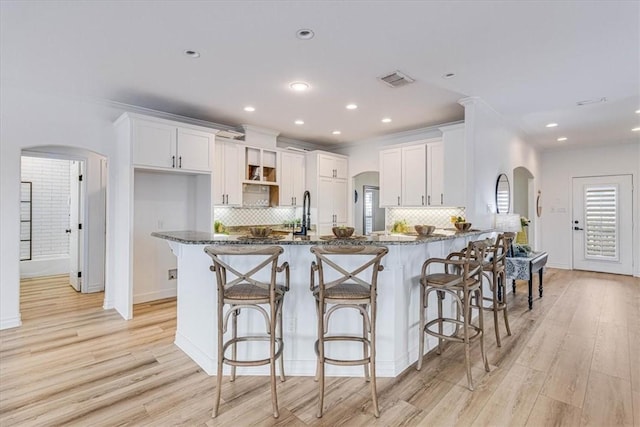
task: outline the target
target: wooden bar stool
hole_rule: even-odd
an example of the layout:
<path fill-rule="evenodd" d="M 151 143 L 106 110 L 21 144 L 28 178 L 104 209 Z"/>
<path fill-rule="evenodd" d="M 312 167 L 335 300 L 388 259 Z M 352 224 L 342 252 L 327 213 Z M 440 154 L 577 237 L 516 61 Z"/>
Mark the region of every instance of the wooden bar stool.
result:
<path fill-rule="evenodd" d="M 483 264 L 483 275 L 488 279 L 492 293 L 491 298 L 485 296 L 483 301 L 490 301 L 492 306 L 483 306 L 484 310 L 493 312 L 494 324 L 497 346 L 501 347 L 500 333 L 499 328 L 498 313 L 502 310 L 507 335 L 510 336 L 511 332 L 508 319 L 508 312 L 505 288 L 506 278 L 506 259 L 510 246 L 515 238 L 516 234 L 512 232 L 506 232 L 498 235 L 495 243 L 487 248 L 486 260 Z"/>
<path fill-rule="evenodd" d="M 470 344 L 479 339 L 485 370 L 489 373 L 489 367 L 484 348 L 484 327 L 482 305 L 482 264 L 479 260 L 483 260 L 485 256 L 486 246 L 484 242 L 470 242 L 464 251 L 449 254 L 446 259 L 436 258 L 430 258 L 423 263 L 421 275 L 419 356 L 416 368 L 421 370 L 424 351 L 424 333 L 438 338 L 437 354 L 442 354 L 444 340 L 464 344 L 467 375 L 469 389 L 473 391 L 470 357 Z M 434 291 L 437 293 L 437 317 L 426 323 L 425 319 L 429 294 Z M 450 295 L 456 303 L 455 318 L 444 316 L 442 306 L 445 295 Z M 473 308 L 478 309 L 478 326 L 471 323 Z M 444 270 L 443 272 L 432 272 L 430 268 L 439 264 Z M 444 331 L 445 325 L 454 327 L 453 332 L 449 334 Z M 431 328 L 437 325 L 437 331 Z M 462 328 L 462 336 L 458 335 Z"/>
<path fill-rule="evenodd" d="M 311 269 L 310 288 L 316 300 L 318 324 L 318 339 L 315 344 L 317 359 L 316 379 L 319 383 L 319 400 L 317 417 L 322 418 L 324 394 L 325 363 L 346 366 L 363 365 L 365 379 L 371 383 L 373 407 L 375 417 L 379 417 L 379 411 L 376 386 L 375 361 L 376 350 L 375 343 L 377 285 L 378 272 L 384 270 L 380 260 L 388 253 L 388 248 L 381 246 L 328 246 L 312 246 L 311 251 L 316 257 L 316 261 L 312 262 Z M 338 310 L 346 308 L 358 310 L 362 316 L 363 323 L 362 336 L 344 335 L 328 335 L 329 318 Z M 363 343 L 363 355 L 362 359 L 348 360 L 329 357 L 325 352 L 325 341 L 354 341 Z M 353 268 L 342 267 L 349 262 L 358 262 L 358 266 Z M 333 280 L 327 280 L 327 276 L 338 277 Z M 366 276 L 369 280 L 365 280 L 361 276 Z M 314 281 L 317 273 L 318 282 Z"/>
<path fill-rule="evenodd" d="M 280 361 L 280 380 L 284 381 L 282 314 L 284 297 L 289 288 L 289 266 L 287 262 L 278 267 L 278 256 L 283 253 L 283 248 L 276 246 L 228 246 L 207 246 L 204 251 L 213 259 L 213 266 L 209 268 L 216 273 L 218 296 L 218 346 L 217 387 L 212 417 L 216 417 L 218 412 L 221 392 L 223 364 L 231 365 L 231 381 L 235 380 L 236 366 L 251 366 L 270 365 L 272 406 L 274 419 L 279 417 L 276 389 L 276 359 Z M 237 319 L 243 309 L 253 309 L 262 314 L 265 322 L 266 334 L 238 336 Z M 237 343 L 252 341 L 269 342 L 269 356 L 264 358 L 249 360 L 237 360 Z M 270 267 L 269 282 L 257 280 L 253 276 Z M 230 315 L 232 319 L 231 326 L 233 337 L 225 342 L 224 338 Z M 285 285 L 276 284 L 276 274 L 285 271 Z M 226 350 L 231 346 L 231 356 L 225 356 Z M 228 311 L 223 310 L 225 305 L 229 306 Z"/>

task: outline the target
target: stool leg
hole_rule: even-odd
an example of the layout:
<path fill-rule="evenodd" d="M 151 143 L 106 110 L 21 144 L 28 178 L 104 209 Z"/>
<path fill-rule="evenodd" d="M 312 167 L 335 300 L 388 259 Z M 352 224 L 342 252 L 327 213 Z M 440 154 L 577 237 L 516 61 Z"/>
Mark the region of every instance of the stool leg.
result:
<path fill-rule="evenodd" d="M 318 392 L 319 392 L 317 416 L 318 418 L 322 417 L 323 408 L 325 375 L 324 370 L 324 314 L 325 310 L 324 308 L 324 304 L 319 304 L 322 305 L 322 311 L 319 310 L 318 325 L 318 367 L 317 365 L 318 372 L 317 374 L 319 386 Z"/>
<path fill-rule="evenodd" d="M 275 358 L 276 342 L 276 324 L 277 318 L 276 305 L 273 301 L 270 305 L 271 310 L 270 321 L 270 380 L 273 414 L 274 419 L 279 417 L 276 386 L 276 362 Z"/>
<path fill-rule="evenodd" d="M 375 337 L 376 323 L 376 304 L 374 300 L 370 305 L 371 310 L 370 325 L 371 328 L 370 333 L 370 340 L 371 346 L 370 357 L 369 361 L 371 373 L 371 387 L 374 415 L 377 419 L 380 416 L 377 393 L 376 382 L 375 357 L 376 353 L 376 341 Z"/>
<path fill-rule="evenodd" d="M 500 308 L 498 293 L 499 289 L 498 278 L 495 272 L 491 276 L 492 305 L 492 309 L 494 320 L 494 325 L 497 347 L 501 347 L 500 333 L 499 329 L 498 316 L 498 312 Z"/>
<path fill-rule="evenodd" d="M 365 314 L 361 312 L 363 331 L 363 335 L 362 333 L 363 340 L 367 340 L 368 332 L 367 328 L 367 324 Z M 363 359 L 367 359 L 369 356 L 369 344 L 365 341 L 363 341 Z M 363 364 L 365 380 L 368 382 L 370 381 L 369 368 L 368 364 Z M 368 306 L 362 305 L 363 309 L 366 310 Z"/>
<path fill-rule="evenodd" d="M 501 301 L 506 330 L 508 336 L 511 336 L 511 332 L 508 317 L 508 308 L 506 294 L 506 288 L 504 293 L 503 291 L 503 300 Z M 506 282 L 506 275 L 504 271 L 500 272 L 499 281 L 501 287 L 504 287 L 504 283 Z"/>
<path fill-rule="evenodd" d="M 438 291 L 437 296 L 438 305 L 437 303 L 438 319 L 438 331 L 441 337 L 443 335 L 442 306 L 442 302 L 444 298 L 444 292 Z M 438 344 L 437 353 L 438 355 L 442 354 L 443 346 L 443 339 L 438 336 Z"/>
<path fill-rule="evenodd" d="M 234 309 L 232 316 L 232 337 L 234 341 L 237 337 L 237 318 L 240 311 Z M 237 361 L 237 345 L 235 342 L 232 346 L 232 359 Z M 236 366 L 232 365 L 231 368 L 231 373 L 230 382 L 235 381 L 236 375 Z"/>
<path fill-rule="evenodd" d="M 217 374 L 217 384 L 215 396 L 214 401 L 214 407 L 212 413 L 212 417 L 215 418 L 218 413 L 221 393 L 223 364 L 224 355 L 223 350 L 223 314 L 222 316 L 223 304 L 218 303 L 218 349 Z"/>
<path fill-rule="evenodd" d="M 462 308 L 464 313 L 463 322 L 463 336 L 465 351 L 465 360 L 468 384 L 469 389 L 473 391 L 473 387 L 471 371 L 470 356 L 469 327 L 469 319 L 468 312 L 470 301 L 470 293 L 464 291 Z"/>
<path fill-rule="evenodd" d="M 284 361 L 283 363 L 284 355 L 284 348 L 283 325 L 283 309 L 284 299 L 283 297 L 278 306 L 278 328 L 279 334 L 280 344 L 282 348 L 279 359 L 280 365 L 280 376 L 281 382 L 285 382 L 286 380 L 284 368 Z"/>
<path fill-rule="evenodd" d="M 490 372 L 488 361 L 484 347 L 484 325 L 483 312 L 481 306 L 479 306 L 479 317 L 480 339 L 480 347 L 485 369 L 486 372 Z M 475 291 L 479 301 L 483 301 L 482 289 L 481 287 Z"/>
<path fill-rule="evenodd" d="M 420 372 L 422 365 L 424 352 L 425 318 L 425 309 L 426 304 L 425 297 L 425 286 L 421 284 L 420 287 L 420 298 L 419 303 L 420 307 L 419 328 L 419 336 L 418 359 L 416 369 Z"/>
<path fill-rule="evenodd" d="M 316 346 L 315 350 L 317 355 L 316 372 L 314 377 L 314 381 L 318 383 L 319 377 L 319 369 L 320 363 L 319 350 L 320 340 L 319 342 L 321 332 L 318 332 L 318 339 L 315 344 Z M 316 300 L 316 304 L 317 318 L 319 323 L 320 321 L 320 316 L 322 316 L 320 309 L 319 302 L 320 301 Z"/>

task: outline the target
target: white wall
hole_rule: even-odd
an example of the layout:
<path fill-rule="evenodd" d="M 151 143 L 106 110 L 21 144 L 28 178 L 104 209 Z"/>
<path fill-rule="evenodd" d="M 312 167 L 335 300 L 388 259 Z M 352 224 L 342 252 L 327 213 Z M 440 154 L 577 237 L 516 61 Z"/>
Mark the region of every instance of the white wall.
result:
<path fill-rule="evenodd" d="M 549 254 L 549 266 L 568 269 L 572 268 L 572 178 L 577 177 L 628 174 L 633 174 L 633 203 L 634 233 L 633 241 L 634 261 L 634 276 L 640 276 L 640 214 L 638 204 L 639 197 L 640 153 L 640 144 L 623 144 L 598 147 L 574 148 L 548 150 L 542 153 L 542 185 L 543 211 L 541 219 L 542 229 L 542 245 Z"/>
<path fill-rule="evenodd" d="M 70 165 L 70 160 L 52 159 L 22 156 L 21 161 L 21 181 L 31 182 L 31 203 L 23 203 L 29 196 L 27 192 L 22 195 L 23 201 L 20 205 L 22 212 L 22 219 L 31 221 L 21 223 L 21 238 L 31 241 L 21 241 L 21 254 L 20 273 L 23 278 L 69 273 L 69 234 L 64 231 L 69 228 Z M 29 247 L 31 247 L 31 256 L 29 256 Z M 32 227 L 29 233 L 29 223 Z"/>
<path fill-rule="evenodd" d="M 109 156 L 113 145 L 113 140 L 110 136 L 112 120 L 118 115 L 111 108 L 90 104 L 73 99 L 65 99 L 18 89 L 3 87 L 0 102 L 0 190 L 0 329 L 16 326 L 20 326 L 19 295 L 19 284 L 20 270 L 19 266 L 20 176 L 20 160 L 22 150 L 30 147 L 43 146 L 75 147 Z"/>

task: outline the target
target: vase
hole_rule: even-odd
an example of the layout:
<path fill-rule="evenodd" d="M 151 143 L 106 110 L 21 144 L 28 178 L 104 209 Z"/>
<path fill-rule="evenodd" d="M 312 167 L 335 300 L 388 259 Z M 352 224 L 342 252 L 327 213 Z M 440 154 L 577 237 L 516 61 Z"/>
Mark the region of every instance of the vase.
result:
<path fill-rule="evenodd" d="M 521 244 L 528 244 L 527 227 L 522 227 L 521 231 L 517 232 L 516 239 L 516 243 Z"/>

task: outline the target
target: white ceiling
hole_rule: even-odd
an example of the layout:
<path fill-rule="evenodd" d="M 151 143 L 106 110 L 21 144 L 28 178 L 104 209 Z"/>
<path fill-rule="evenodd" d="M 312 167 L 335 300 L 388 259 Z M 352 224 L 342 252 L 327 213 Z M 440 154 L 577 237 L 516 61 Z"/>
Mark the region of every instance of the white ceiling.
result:
<path fill-rule="evenodd" d="M 557 136 L 569 137 L 563 144 L 599 144 L 639 141 L 640 135 L 630 130 L 640 122 L 640 46 L 640 1 L 348 1 L 336 2 L 302 1 L 211 2 L 199 1 L 109 1 L 66 2 L 52 1 L 1 1 L 1 87 L 24 87 L 56 93 L 96 97 L 234 126 L 245 123 L 279 130 L 282 136 L 325 145 L 363 140 L 385 134 L 463 119 L 463 109 L 456 101 L 467 96 L 480 97 L 522 132 L 527 140 L 542 147 L 558 146 Z M 376 78 L 398 69 L 417 80 L 413 85 L 391 89 Z M 287 84 L 293 80 L 305 80 L 313 86 L 307 93 L 292 93 Z M 296 39 L 295 31 L 302 28 L 313 29 L 316 37 L 307 41 Z M 606 97 L 608 102 L 578 107 L 577 101 Z M 185 49 L 199 50 L 201 57 L 193 60 L 182 54 Z M 257 108 L 252 114 L 242 111 L 247 104 Z M 344 109 L 352 101 L 360 107 L 354 111 Z M 548 122 L 559 122 L 557 129 L 544 128 Z M 386 115 L 394 120 L 387 125 L 379 121 Z M 442 79 L 443 73 L 455 72 L 455 78 Z M 304 126 L 294 125 L 294 119 L 304 119 Z M 330 134 L 335 128 L 343 131 L 339 137 Z"/>

